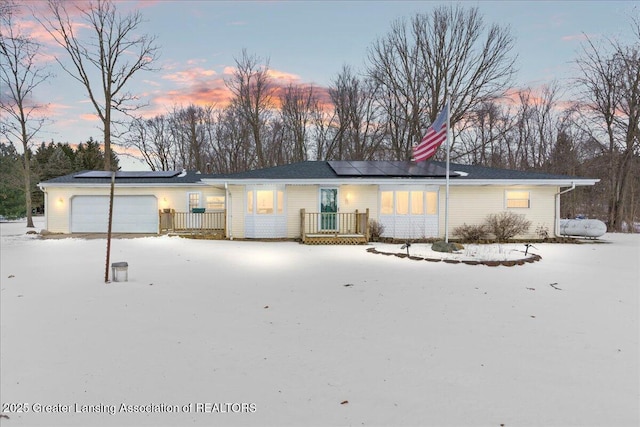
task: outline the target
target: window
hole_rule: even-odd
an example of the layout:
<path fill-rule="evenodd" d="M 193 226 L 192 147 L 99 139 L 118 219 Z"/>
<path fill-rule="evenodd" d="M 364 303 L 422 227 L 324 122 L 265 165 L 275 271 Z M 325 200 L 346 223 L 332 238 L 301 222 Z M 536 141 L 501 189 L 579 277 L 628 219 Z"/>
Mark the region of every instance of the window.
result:
<path fill-rule="evenodd" d="M 381 192 L 381 214 L 389 215 L 393 214 L 393 191 L 385 191 Z"/>
<path fill-rule="evenodd" d="M 429 215 L 435 215 L 437 214 L 438 202 L 438 193 L 436 192 L 428 192 L 426 193 L 427 205 L 426 214 Z"/>
<path fill-rule="evenodd" d="M 380 215 L 385 215 L 414 215 L 418 216 L 425 215 L 438 215 L 438 192 L 430 191 L 381 191 Z"/>
<path fill-rule="evenodd" d="M 224 196 L 207 196 L 206 199 L 206 209 L 209 210 L 224 210 L 224 206 L 225 198 Z"/>
<path fill-rule="evenodd" d="M 278 214 L 282 214 L 283 213 L 284 199 L 284 192 L 282 191 L 277 191 L 277 212 Z"/>
<path fill-rule="evenodd" d="M 267 190 L 263 189 L 249 189 L 246 191 L 247 197 L 247 214 L 268 215 L 276 214 L 280 215 L 284 213 L 284 191 L 279 189 L 273 189 Z M 260 188 L 264 188 L 266 187 L 260 186 Z"/>
<path fill-rule="evenodd" d="M 193 208 L 199 208 L 200 206 L 200 193 L 188 193 L 188 202 L 189 212 L 191 212 Z"/>
<path fill-rule="evenodd" d="M 401 215 L 405 215 L 409 213 L 409 191 L 396 191 L 396 214 Z"/>
<path fill-rule="evenodd" d="M 530 208 L 530 193 L 527 191 L 506 191 L 506 208 Z"/>
<path fill-rule="evenodd" d="M 274 192 L 270 190 L 256 190 L 256 214 L 273 214 L 274 210 Z"/>
<path fill-rule="evenodd" d="M 411 191 L 411 215 L 422 215 L 424 212 L 424 196 L 422 191 Z"/>

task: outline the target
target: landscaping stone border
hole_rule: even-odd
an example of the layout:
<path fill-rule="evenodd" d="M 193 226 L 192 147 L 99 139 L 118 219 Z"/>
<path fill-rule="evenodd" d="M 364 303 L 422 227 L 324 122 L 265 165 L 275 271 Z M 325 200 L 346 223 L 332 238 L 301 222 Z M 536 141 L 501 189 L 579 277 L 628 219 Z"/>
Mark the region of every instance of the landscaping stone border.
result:
<path fill-rule="evenodd" d="M 406 258 L 417 261 L 439 262 L 443 262 L 451 264 L 482 265 L 491 267 L 504 266 L 510 267 L 520 265 L 524 265 L 528 263 L 532 263 L 542 260 L 541 256 L 537 254 L 533 254 L 529 255 L 525 258 L 515 260 L 493 261 L 465 260 L 431 258 L 427 258 L 418 256 L 410 256 L 404 253 L 396 253 L 379 251 L 374 247 L 366 249 L 368 253 L 377 254 L 388 256 L 395 256 L 401 258 Z"/>

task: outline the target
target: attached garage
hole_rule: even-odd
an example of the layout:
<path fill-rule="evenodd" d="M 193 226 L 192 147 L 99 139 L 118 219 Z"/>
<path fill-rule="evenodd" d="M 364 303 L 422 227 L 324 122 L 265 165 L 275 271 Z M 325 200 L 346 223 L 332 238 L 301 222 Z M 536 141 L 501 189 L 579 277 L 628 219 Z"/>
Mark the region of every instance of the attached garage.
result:
<path fill-rule="evenodd" d="M 114 196 L 112 232 L 119 233 L 158 233 L 158 205 L 157 198 L 152 195 L 138 195 L 134 196 Z M 71 233 L 100 233 L 108 231 L 109 196 L 76 196 L 71 199 Z"/>

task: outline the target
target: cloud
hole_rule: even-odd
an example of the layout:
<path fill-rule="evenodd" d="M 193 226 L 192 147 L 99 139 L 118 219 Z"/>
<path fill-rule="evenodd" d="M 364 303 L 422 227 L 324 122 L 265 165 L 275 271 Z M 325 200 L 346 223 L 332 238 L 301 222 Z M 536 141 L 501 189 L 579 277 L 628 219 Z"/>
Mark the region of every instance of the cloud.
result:
<path fill-rule="evenodd" d="M 213 87 L 201 86 L 195 86 L 191 87 L 186 90 L 171 90 L 159 95 L 153 96 L 153 104 L 159 106 L 163 106 L 165 110 L 172 105 L 186 105 L 193 104 L 202 106 L 213 105 L 221 107 L 228 105 L 231 97 L 231 92 L 223 85 L 217 85 Z"/>
<path fill-rule="evenodd" d="M 576 41 L 580 41 L 580 42 L 588 40 L 591 37 L 583 33 L 578 34 L 568 35 L 561 37 L 562 42 L 563 41 L 570 41 L 568 42 Z"/>
<path fill-rule="evenodd" d="M 157 91 L 153 98 L 154 105 L 186 105 L 192 103 L 198 105 L 227 104 L 230 97 L 230 94 L 224 83 L 223 78 L 215 70 L 202 67 L 192 67 L 185 69 L 177 70 L 163 75 L 161 79 L 172 84 L 175 88 L 162 92 Z M 197 64 L 205 61 L 201 59 L 194 59 L 187 62 L 191 64 Z"/>
<path fill-rule="evenodd" d="M 82 120 L 90 122 L 95 122 L 99 121 L 99 117 L 94 113 L 84 113 L 79 116 Z"/>
<path fill-rule="evenodd" d="M 159 87 L 162 85 L 156 81 L 148 79 L 143 79 L 142 82 L 151 86 Z"/>
<path fill-rule="evenodd" d="M 273 69 L 269 69 L 267 75 L 277 83 L 284 83 L 282 82 L 293 83 L 298 82 L 302 79 L 298 75 L 277 70 Z"/>
<path fill-rule="evenodd" d="M 209 67 L 201 66 L 206 60 L 199 58 L 194 58 L 187 61 L 187 66 L 177 63 L 167 64 L 163 67 L 165 74 L 159 77 L 163 83 L 148 80 L 147 84 L 157 87 L 152 91 L 144 95 L 151 100 L 151 106 L 145 109 L 144 116 L 149 117 L 165 114 L 174 106 L 178 105 L 185 106 L 191 104 L 202 106 L 215 106 L 219 108 L 225 108 L 233 97 L 233 93 L 226 87 L 225 80 L 236 72 L 236 68 L 232 66 L 217 66 L 223 71 L 219 72 Z M 304 87 L 312 87 L 312 85 L 303 82 L 301 76 L 287 71 L 269 68 L 268 73 L 274 93 L 274 102 L 278 103 L 278 98 L 289 85 Z M 327 89 L 313 86 L 314 91 L 323 106 L 330 104 L 330 100 Z M 171 86 L 163 90 L 167 85 Z"/>
<path fill-rule="evenodd" d="M 207 69 L 200 67 L 196 67 L 185 70 L 163 75 L 162 79 L 171 81 L 176 83 L 189 84 L 193 84 L 200 81 L 209 79 L 211 76 L 215 76 L 217 73 L 213 70 Z"/>

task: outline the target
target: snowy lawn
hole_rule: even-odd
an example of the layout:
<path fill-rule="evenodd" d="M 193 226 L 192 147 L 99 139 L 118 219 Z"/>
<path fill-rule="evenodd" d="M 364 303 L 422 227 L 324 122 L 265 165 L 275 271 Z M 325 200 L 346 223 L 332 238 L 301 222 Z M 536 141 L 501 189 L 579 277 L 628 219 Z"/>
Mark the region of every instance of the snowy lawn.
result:
<path fill-rule="evenodd" d="M 594 244 L 535 244 L 542 261 L 512 268 L 426 262 L 368 253 L 365 246 L 306 246 L 289 242 L 207 241 L 160 237 L 113 240 L 111 262 L 128 261 L 130 282 L 103 284 L 106 240 L 61 239 L 42 240 L 25 234 L 25 223 L 1 223 L 0 303 L 1 307 L 0 396 L 3 407 L 1 426 L 161 426 L 215 425 L 292 426 L 385 425 L 400 426 L 639 426 L 639 327 L 640 235 L 608 234 Z"/>

